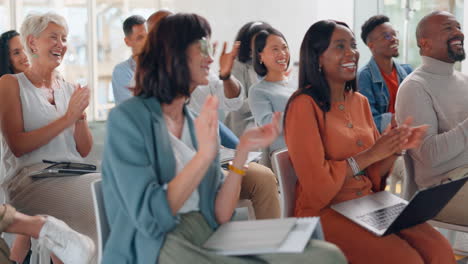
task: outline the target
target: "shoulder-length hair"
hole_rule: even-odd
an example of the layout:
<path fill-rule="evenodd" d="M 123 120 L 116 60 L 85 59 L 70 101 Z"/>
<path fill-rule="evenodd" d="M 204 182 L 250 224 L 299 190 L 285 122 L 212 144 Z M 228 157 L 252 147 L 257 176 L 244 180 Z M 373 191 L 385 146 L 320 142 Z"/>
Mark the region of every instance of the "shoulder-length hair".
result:
<path fill-rule="evenodd" d="M 243 63 L 247 63 L 252 60 L 252 53 L 251 44 L 252 40 L 258 32 L 266 29 L 271 28 L 271 25 L 265 22 L 261 21 L 251 21 L 242 26 L 237 35 L 235 39 L 236 41 L 240 41 L 240 45 L 238 55 L 237 57 L 239 61 Z"/>
<path fill-rule="evenodd" d="M 179 14 L 170 15 L 161 20 L 159 25 L 151 31 L 147 38 L 145 46 L 141 54 L 139 55 L 135 79 L 136 83 L 134 94 L 149 97 L 153 96 L 162 103 L 170 104 L 178 96 L 190 97 L 190 89 L 191 75 L 188 67 L 186 51 L 189 45 L 204 37 L 210 37 L 211 33 L 211 29 L 207 20 L 199 15 L 179 13 Z"/>
<path fill-rule="evenodd" d="M 11 65 L 10 52 L 10 47 L 9 42 L 13 37 L 18 36 L 20 36 L 18 32 L 14 30 L 10 30 L 3 33 L 0 37 L 0 77 L 6 74 L 12 74 L 14 73 L 14 69 L 12 63 Z"/>
<path fill-rule="evenodd" d="M 255 37 L 254 43 L 253 64 L 255 72 L 260 76 L 265 76 L 268 72 L 268 70 L 264 64 L 265 63 L 261 63 L 260 54 L 264 49 L 266 45 L 268 37 L 271 35 L 275 35 L 281 37 L 285 42 L 287 46 L 288 44 L 283 34 L 279 31 L 274 28 L 268 28 L 270 29 L 263 30 L 258 33 Z M 288 68 L 289 67 L 290 59 L 289 57 L 287 64 Z"/>
<path fill-rule="evenodd" d="M 319 60 L 321 55 L 327 50 L 330 44 L 331 37 L 337 25 L 340 25 L 349 28 L 347 23 L 330 20 L 322 20 L 312 25 L 306 33 L 302 42 L 300 50 L 299 77 L 298 90 L 290 99 L 290 101 L 299 94 L 305 94 L 311 96 L 324 113 L 330 111 L 331 105 L 331 91 L 324 72 L 320 68 L 320 64 Z M 356 78 L 345 83 L 345 91 L 351 91 L 355 92 L 357 89 Z"/>

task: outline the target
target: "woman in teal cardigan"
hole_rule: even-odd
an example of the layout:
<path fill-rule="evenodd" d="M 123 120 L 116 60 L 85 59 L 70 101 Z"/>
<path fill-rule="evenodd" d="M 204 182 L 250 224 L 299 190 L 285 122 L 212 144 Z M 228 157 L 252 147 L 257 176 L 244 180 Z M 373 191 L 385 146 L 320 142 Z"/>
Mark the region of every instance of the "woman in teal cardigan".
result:
<path fill-rule="evenodd" d="M 208 22 L 196 14 L 176 14 L 163 19 L 158 27 L 150 32 L 144 51 L 139 58 L 136 77 L 135 97 L 121 104 L 110 112 L 108 123 L 108 133 L 105 148 L 103 166 L 103 190 L 105 206 L 111 231 L 104 248 L 103 263 L 259 263 L 272 262 L 283 263 L 287 260 L 323 263 L 344 263 L 344 257 L 335 246 L 319 241 L 310 242 L 305 254 L 284 254 L 255 256 L 243 258 L 220 256 L 203 249 L 201 245 L 219 225 L 230 220 L 238 201 L 242 177 L 245 172 L 244 165 L 249 151 L 267 146 L 277 137 L 279 115 L 274 116 L 272 123 L 247 131 L 241 136 L 237 151 L 227 176 L 223 177 L 219 166 L 217 128 L 217 97 L 209 97 L 197 119 L 193 120 L 185 105 L 195 87 L 199 85 L 206 85 L 210 65 L 213 61 L 209 39 L 211 32 Z"/>

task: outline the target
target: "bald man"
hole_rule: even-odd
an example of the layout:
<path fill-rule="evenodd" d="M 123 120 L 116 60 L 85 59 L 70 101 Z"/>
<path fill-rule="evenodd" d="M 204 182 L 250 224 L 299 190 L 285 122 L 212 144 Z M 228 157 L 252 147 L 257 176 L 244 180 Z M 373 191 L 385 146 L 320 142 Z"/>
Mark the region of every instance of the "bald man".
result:
<path fill-rule="evenodd" d="M 412 163 L 414 180 L 419 189 L 439 184 L 450 179 L 462 177 L 468 172 L 468 76 L 454 70 L 454 62 L 465 60 L 464 41 L 464 36 L 459 23 L 453 15 L 447 12 L 436 11 L 424 17 L 418 24 L 416 35 L 422 61 L 422 65 L 405 79 L 398 92 L 396 104 L 396 119 L 399 124 L 409 116 L 413 116 L 415 125 L 429 124 L 429 128 L 421 146 L 416 149 L 409 150 L 405 158 L 410 165 Z M 466 185 L 439 215 L 437 219 L 456 224 L 468 225 L 468 211 L 465 207 L 468 203 L 468 188 Z"/>

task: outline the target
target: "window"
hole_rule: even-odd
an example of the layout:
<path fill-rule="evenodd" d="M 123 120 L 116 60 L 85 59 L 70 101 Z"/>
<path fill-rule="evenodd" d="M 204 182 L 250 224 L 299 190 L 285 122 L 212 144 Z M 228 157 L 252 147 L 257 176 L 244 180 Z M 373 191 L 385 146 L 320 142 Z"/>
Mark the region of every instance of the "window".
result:
<path fill-rule="evenodd" d="M 131 50 L 124 44 L 123 22 L 126 18 L 132 15 L 140 15 L 147 19 L 156 9 L 156 1 L 139 0 L 127 1 L 96 0 L 97 11 L 96 9 L 97 17 L 96 29 L 97 35 L 97 57 L 98 81 L 96 97 L 96 119 L 101 120 L 106 119 L 108 112 L 114 105 L 114 99 L 111 82 L 113 68 L 119 63 L 127 59 L 131 56 Z"/>
<path fill-rule="evenodd" d="M 9 11 L 10 9 L 8 0 L 0 0 L 0 33 L 2 33 L 11 29 L 10 26 L 10 16 Z"/>
<path fill-rule="evenodd" d="M 422 17 L 435 10 L 444 10 L 454 14 L 462 26 L 463 24 L 463 20 L 464 0 L 400 0 L 384 0 L 383 11 L 382 13 L 388 16 L 391 22 L 400 33 L 400 48 L 401 52 L 399 60 L 402 62 L 408 63 L 415 67 L 419 66 L 421 61 L 415 35 L 417 25 Z M 460 65 L 458 62 L 456 66 L 460 70 Z M 405 3 L 409 1 L 409 8 Z"/>

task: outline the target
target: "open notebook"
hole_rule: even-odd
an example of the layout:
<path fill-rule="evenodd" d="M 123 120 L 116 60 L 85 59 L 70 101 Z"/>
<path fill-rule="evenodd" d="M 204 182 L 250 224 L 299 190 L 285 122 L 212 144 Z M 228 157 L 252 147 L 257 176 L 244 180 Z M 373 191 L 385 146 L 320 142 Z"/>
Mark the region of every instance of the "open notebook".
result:
<path fill-rule="evenodd" d="M 318 217 L 312 217 L 310 218 L 295 218 L 275 219 L 248 221 L 239 221 L 229 222 L 220 226 L 203 245 L 204 248 L 214 251 L 218 254 L 223 255 L 230 255 L 234 256 L 263 254 L 272 253 L 299 253 L 303 251 L 311 237 L 319 239 L 323 239 L 323 235 Z"/>

